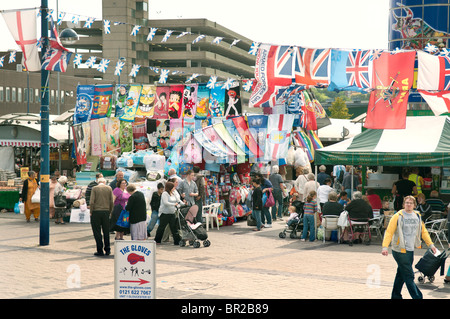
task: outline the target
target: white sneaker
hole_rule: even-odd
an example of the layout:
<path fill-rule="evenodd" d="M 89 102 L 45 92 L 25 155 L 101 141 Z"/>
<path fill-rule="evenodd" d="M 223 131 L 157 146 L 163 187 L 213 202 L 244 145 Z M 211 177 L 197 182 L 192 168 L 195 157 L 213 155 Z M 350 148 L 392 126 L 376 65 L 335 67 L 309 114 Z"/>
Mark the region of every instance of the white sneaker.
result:
<path fill-rule="evenodd" d="M 265 224 L 265 228 L 272 228 L 272 224 Z"/>

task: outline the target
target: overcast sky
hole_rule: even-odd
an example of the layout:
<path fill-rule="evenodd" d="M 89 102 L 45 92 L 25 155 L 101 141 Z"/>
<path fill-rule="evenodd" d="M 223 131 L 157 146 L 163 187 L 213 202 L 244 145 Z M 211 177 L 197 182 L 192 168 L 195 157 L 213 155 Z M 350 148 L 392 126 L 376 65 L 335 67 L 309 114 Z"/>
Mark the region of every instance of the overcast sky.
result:
<path fill-rule="evenodd" d="M 149 19 L 205 18 L 218 23 L 254 41 L 273 44 L 294 45 L 317 48 L 379 49 L 388 49 L 388 28 L 389 0 L 278 0 L 274 1 L 264 0 L 213 0 L 150 0 L 149 7 Z M 82 16 L 91 16 L 101 20 L 101 0 L 59 0 L 58 9 L 61 11 Z M 41 0 L 29 0 L 11 1 L 1 0 L 0 10 L 39 7 Z M 18 49 L 5 25 L 4 20 L 0 17 L 0 50 Z M 49 7 L 56 11 L 56 0 L 48 0 Z"/>

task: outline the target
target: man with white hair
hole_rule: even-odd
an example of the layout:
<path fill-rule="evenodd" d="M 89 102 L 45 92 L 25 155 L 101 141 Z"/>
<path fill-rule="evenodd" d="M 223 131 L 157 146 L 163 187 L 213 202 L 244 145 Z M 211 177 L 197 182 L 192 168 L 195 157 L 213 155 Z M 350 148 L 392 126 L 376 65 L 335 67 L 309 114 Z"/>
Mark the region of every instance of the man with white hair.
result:
<path fill-rule="evenodd" d="M 102 177 L 98 179 L 98 185 L 93 187 L 90 198 L 90 204 L 91 226 L 96 243 L 97 251 L 93 254 L 96 256 L 110 255 L 110 247 L 109 228 L 110 220 L 109 222 L 110 215 L 113 210 L 114 204 L 113 193 L 111 187 L 106 184 L 106 180 Z M 103 244 L 102 237 L 103 236 L 104 243 Z"/>
<path fill-rule="evenodd" d="M 317 175 L 317 181 L 320 185 L 324 185 L 324 183 L 327 178 L 330 179 L 331 179 L 331 176 L 326 173 L 326 167 L 325 165 L 321 165 L 319 168 L 319 173 Z"/>

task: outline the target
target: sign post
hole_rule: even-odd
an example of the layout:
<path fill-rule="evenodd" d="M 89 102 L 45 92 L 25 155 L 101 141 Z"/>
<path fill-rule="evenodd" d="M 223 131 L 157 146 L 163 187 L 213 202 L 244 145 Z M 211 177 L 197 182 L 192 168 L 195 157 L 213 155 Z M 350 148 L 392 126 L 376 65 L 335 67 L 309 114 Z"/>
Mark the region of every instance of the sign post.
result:
<path fill-rule="evenodd" d="M 154 241 L 115 241 L 115 299 L 155 299 L 156 288 L 155 283 L 156 278 L 155 273 L 155 266 L 156 244 Z"/>

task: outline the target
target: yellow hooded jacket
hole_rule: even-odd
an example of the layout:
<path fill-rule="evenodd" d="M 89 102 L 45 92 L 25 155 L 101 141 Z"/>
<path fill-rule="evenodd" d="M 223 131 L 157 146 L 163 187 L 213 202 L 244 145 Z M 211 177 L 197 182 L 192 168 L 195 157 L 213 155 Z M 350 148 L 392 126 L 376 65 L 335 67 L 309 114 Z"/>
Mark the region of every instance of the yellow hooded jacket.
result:
<path fill-rule="evenodd" d="M 403 253 L 406 253 L 404 238 L 402 230 L 403 228 L 403 218 L 404 210 L 400 210 L 392 217 L 386 230 L 385 233 L 382 245 L 382 247 L 387 249 L 390 243 L 392 243 L 392 250 Z M 421 248 L 422 238 L 428 246 L 433 246 L 433 243 L 424 223 L 422 221 L 420 213 L 417 211 L 413 211 L 418 217 L 422 226 L 418 228 L 417 234 L 415 240 L 415 248 Z"/>

